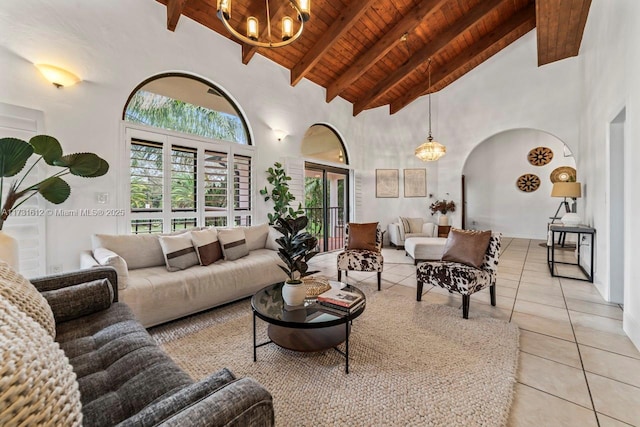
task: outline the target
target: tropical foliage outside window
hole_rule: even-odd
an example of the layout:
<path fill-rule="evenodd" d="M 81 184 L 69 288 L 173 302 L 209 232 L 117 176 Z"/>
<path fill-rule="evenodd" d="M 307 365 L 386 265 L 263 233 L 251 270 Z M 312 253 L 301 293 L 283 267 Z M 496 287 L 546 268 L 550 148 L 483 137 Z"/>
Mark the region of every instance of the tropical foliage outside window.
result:
<path fill-rule="evenodd" d="M 125 120 L 131 122 L 185 133 L 213 139 L 218 139 L 248 145 L 248 140 L 244 125 L 240 117 L 200 106 L 176 99 L 139 89 L 132 97 L 125 111 Z"/>

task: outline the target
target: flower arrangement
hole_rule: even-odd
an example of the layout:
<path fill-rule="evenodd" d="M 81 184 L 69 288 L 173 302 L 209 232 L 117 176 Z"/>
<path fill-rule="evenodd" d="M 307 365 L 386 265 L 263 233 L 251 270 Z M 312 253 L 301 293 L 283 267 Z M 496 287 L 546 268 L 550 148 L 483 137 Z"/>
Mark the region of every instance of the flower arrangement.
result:
<path fill-rule="evenodd" d="M 449 212 L 454 212 L 456 207 L 455 202 L 453 201 L 448 201 L 445 199 L 441 200 L 437 200 L 431 204 L 429 208 L 432 215 L 439 211 L 441 214 L 445 214 Z"/>

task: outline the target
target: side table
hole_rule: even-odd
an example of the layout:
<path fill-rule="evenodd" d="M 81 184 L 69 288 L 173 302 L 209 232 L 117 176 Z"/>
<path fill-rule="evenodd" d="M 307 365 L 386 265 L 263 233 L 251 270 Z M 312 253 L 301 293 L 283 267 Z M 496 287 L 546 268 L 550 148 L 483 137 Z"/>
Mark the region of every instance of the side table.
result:
<path fill-rule="evenodd" d="M 593 283 L 594 265 L 594 258 L 595 244 L 594 240 L 596 229 L 586 226 L 566 226 L 559 224 L 550 224 L 549 229 L 551 236 L 551 245 L 547 244 L 547 261 L 550 273 L 552 277 L 557 277 L 568 278 L 576 280 L 587 281 Z M 577 263 L 556 261 L 555 252 L 556 247 L 555 240 L 556 233 L 562 236 L 568 233 L 574 233 L 578 235 L 577 242 Z M 555 264 L 577 265 L 587 278 L 580 278 L 561 275 L 555 273 Z M 582 250 L 582 235 L 590 235 L 590 270 L 588 273 L 581 264 Z"/>
<path fill-rule="evenodd" d="M 448 237 L 448 235 L 451 229 L 451 226 L 446 226 L 438 225 L 438 237 L 444 238 Z"/>

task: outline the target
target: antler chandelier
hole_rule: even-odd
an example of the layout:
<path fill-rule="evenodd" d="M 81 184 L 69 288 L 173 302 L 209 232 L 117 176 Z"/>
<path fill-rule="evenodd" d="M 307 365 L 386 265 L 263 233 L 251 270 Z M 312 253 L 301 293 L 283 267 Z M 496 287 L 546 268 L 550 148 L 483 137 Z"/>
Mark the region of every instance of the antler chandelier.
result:
<path fill-rule="evenodd" d="M 431 94 L 432 90 L 431 85 L 431 59 L 429 59 L 428 69 L 429 77 L 429 95 L 428 93 L 429 113 L 428 117 L 429 123 L 429 129 L 427 141 L 415 149 L 415 154 L 421 161 L 436 161 L 446 154 L 446 147 L 433 139 L 431 128 Z"/>
<path fill-rule="evenodd" d="M 300 37 L 304 28 L 304 23 L 310 19 L 310 0 L 277 0 L 281 2 L 284 1 L 290 4 L 296 15 L 299 23 L 298 30 L 294 34 L 294 19 L 287 15 L 282 18 L 280 32 L 280 41 L 274 41 L 274 30 L 271 25 L 271 17 L 269 0 L 265 0 L 266 34 L 266 38 L 261 40 L 259 21 L 255 16 L 248 16 L 246 23 L 246 35 L 243 34 L 236 30 L 230 23 L 232 4 L 232 0 L 217 0 L 217 15 L 227 30 L 236 38 L 247 44 L 258 47 L 273 48 L 280 47 L 288 45 Z"/>

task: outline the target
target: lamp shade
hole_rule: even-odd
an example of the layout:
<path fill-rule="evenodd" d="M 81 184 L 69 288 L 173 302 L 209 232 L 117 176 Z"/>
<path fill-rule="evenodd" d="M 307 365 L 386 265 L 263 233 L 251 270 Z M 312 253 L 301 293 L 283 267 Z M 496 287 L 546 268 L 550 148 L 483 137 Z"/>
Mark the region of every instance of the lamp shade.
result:
<path fill-rule="evenodd" d="M 79 77 L 72 73 L 64 69 L 54 66 L 47 64 L 37 64 L 35 65 L 47 80 L 57 87 L 65 87 L 70 86 L 77 83 L 81 81 Z"/>
<path fill-rule="evenodd" d="M 578 182 L 555 182 L 552 189 L 551 196 L 554 197 L 581 198 L 581 184 Z"/>

